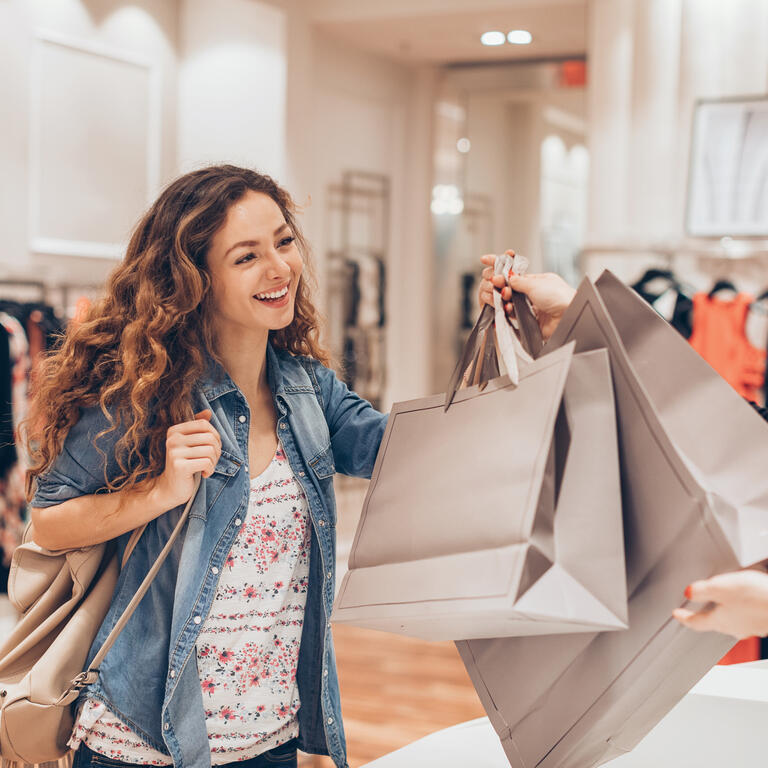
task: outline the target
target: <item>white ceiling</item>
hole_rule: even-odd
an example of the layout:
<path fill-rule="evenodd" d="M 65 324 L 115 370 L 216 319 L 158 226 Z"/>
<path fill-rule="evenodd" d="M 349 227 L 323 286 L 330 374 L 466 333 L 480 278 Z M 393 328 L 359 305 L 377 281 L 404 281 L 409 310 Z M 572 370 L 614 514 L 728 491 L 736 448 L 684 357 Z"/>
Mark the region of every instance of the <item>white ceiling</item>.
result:
<path fill-rule="evenodd" d="M 587 45 L 587 0 L 438 0 L 309 0 L 307 9 L 317 27 L 331 36 L 371 52 L 402 61 L 431 63 L 476 62 L 585 55 Z M 480 35 L 491 28 L 506 32 L 512 29 L 526 29 L 533 34 L 533 43 L 526 46 L 506 45 L 495 47 L 481 46 Z"/>

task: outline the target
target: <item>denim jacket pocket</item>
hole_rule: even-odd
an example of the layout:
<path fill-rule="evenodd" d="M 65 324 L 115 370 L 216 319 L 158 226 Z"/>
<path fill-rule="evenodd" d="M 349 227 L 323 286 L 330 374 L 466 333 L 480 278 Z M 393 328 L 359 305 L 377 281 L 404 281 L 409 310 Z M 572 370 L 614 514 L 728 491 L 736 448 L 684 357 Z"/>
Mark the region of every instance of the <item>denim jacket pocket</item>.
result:
<path fill-rule="evenodd" d="M 326 479 L 333 476 L 336 472 L 332 450 L 330 445 L 316 454 L 308 463 L 320 480 Z"/>
<path fill-rule="evenodd" d="M 207 519 L 208 513 L 218 499 L 221 493 L 240 469 L 242 463 L 226 451 L 222 451 L 213 473 L 210 477 L 204 479 L 204 492 L 192 507 L 189 517 L 195 517 L 203 520 Z"/>
<path fill-rule="evenodd" d="M 242 463 L 231 454 L 224 450 L 222 451 L 214 471 L 214 473 L 225 475 L 229 477 L 234 476 L 238 471 Z"/>

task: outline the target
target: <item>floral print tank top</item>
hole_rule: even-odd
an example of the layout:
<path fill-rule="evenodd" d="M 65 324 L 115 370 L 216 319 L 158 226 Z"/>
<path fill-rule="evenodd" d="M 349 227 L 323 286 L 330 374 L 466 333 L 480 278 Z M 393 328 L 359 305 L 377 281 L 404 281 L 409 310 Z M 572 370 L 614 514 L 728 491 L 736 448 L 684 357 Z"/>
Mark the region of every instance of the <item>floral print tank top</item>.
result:
<path fill-rule="evenodd" d="M 308 585 L 310 536 L 308 506 L 303 491 L 294 476 L 280 444 L 273 460 L 261 475 L 251 479 L 248 509 L 221 573 L 213 602 L 197 641 L 197 659 L 213 766 L 249 759 L 298 736 L 297 714 L 300 704 L 297 682 L 298 657 Z M 83 741 L 93 751 L 120 761 L 139 764 L 171 765 L 170 756 L 153 748 L 98 701 L 90 699 L 84 702 L 69 744 L 74 749 Z"/>

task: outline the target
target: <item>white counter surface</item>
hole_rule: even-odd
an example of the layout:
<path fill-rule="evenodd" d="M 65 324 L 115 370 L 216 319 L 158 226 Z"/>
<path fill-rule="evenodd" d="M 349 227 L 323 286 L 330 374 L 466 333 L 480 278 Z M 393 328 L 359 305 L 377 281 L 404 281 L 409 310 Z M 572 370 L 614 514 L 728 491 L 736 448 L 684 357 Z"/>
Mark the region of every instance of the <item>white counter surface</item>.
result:
<path fill-rule="evenodd" d="M 750 664 L 716 667 L 679 703 L 633 751 L 606 764 L 612 768 L 751 768 L 768 762 L 768 662 L 756 662 Z M 508 768 L 509 764 L 493 729 L 485 717 L 437 732 L 368 764 L 364 768 Z"/>

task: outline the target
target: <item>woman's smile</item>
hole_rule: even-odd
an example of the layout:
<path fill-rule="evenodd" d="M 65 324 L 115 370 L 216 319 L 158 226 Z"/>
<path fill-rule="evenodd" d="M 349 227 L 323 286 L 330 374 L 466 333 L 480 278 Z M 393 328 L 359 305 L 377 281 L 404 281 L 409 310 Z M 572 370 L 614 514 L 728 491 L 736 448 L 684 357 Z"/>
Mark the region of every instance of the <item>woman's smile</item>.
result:
<path fill-rule="evenodd" d="M 252 297 L 262 304 L 274 308 L 280 308 L 286 306 L 290 300 L 290 290 L 291 284 L 290 281 L 279 288 L 274 289 L 270 291 L 256 294 Z"/>

